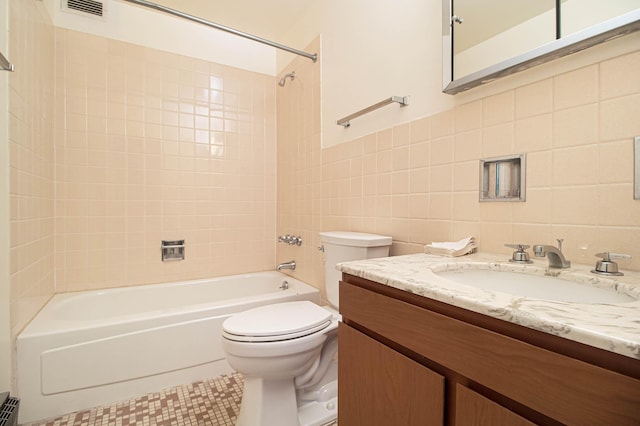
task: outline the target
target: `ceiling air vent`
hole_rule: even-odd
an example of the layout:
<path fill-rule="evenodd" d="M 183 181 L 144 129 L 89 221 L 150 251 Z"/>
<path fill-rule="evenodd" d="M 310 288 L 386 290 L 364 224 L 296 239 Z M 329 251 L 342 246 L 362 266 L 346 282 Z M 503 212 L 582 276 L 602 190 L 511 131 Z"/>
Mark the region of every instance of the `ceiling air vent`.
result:
<path fill-rule="evenodd" d="M 105 12 L 106 11 L 105 4 L 107 0 L 62 0 L 62 10 L 67 12 L 79 14 L 85 16 L 89 16 L 99 18 L 104 18 Z"/>

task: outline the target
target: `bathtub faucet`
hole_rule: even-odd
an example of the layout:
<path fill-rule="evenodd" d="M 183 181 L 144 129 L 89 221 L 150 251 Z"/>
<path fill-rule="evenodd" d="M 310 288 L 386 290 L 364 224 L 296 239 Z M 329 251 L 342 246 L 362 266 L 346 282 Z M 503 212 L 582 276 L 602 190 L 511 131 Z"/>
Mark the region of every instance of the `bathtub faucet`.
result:
<path fill-rule="evenodd" d="M 295 260 L 291 260 L 291 261 L 278 264 L 276 270 L 279 271 L 283 269 L 288 269 L 295 270 L 296 266 L 296 264 Z"/>

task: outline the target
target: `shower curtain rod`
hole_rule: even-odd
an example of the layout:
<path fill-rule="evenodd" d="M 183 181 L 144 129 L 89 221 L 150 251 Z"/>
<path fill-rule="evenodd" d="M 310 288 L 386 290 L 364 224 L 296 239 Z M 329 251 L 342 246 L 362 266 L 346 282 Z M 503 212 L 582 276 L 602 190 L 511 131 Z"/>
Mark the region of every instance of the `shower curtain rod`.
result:
<path fill-rule="evenodd" d="M 153 9 L 202 24 L 242 37 L 279 49 L 310 59 L 314 62 L 316 62 L 318 57 L 317 53 L 312 54 L 293 48 L 256 36 L 219 24 L 191 15 L 160 5 L 144 0 L 123 0 Z"/>

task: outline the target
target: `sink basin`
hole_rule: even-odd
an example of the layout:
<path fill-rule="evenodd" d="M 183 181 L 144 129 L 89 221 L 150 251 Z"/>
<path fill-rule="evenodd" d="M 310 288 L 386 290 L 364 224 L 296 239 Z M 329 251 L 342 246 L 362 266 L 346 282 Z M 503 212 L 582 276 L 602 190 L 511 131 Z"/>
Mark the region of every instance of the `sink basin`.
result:
<path fill-rule="evenodd" d="M 626 303 L 636 301 L 636 298 L 611 288 L 594 286 L 588 283 L 572 281 L 565 278 L 506 271 L 483 269 L 457 269 L 459 270 L 434 271 L 437 275 L 458 283 L 483 289 L 510 294 L 515 296 L 530 297 L 547 300 L 576 303 L 596 304 Z M 597 278 L 601 281 L 612 281 L 605 278 Z"/>

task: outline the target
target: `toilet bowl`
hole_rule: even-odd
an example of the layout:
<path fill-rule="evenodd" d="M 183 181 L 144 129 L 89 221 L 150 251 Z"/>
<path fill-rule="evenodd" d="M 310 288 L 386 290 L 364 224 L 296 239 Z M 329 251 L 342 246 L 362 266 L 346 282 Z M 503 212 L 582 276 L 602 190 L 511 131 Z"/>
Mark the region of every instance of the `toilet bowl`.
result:
<path fill-rule="evenodd" d="M 243 398 L 236 426 L 319 426 L 327 424 L 337 417 L 337 330 L 340 316 L 332 306 L 320 306 L 308 301 L 295 301 L 262 306 L 232 316 L 223 323 L 222 341 L 229 365 L 245 377 Z M 333 306 L 338 307 L 338 284 L 340 276 L 335 267 L 337 262 L 387 256 L 391 238 L 370 234 L 343 232 L 324 232 L 320 234 L 325 253 L 325 273 L 328 299 Z"/>

